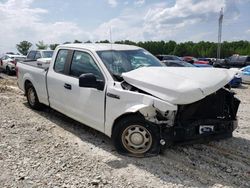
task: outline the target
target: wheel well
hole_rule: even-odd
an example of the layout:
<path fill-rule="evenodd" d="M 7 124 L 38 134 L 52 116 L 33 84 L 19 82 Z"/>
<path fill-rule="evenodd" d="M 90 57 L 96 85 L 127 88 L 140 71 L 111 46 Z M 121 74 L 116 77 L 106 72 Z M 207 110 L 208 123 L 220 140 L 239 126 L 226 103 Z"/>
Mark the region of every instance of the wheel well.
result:
<path fill-rule="evenodd" d="M 113 133 L 116 126 L 118 122 L 122 120 L 123 119 L 128 118 L 130 116 L 139 116 L 144 117 L 138 112 L 129 112 L 131 113 L 127 113 L 123 114 L 117 118 L 115 120 L 112 127 L 112 131 L 111 138 L 113 135 Z"/>
<path fill-rule="evenodd" d="M 27 91 L 29 85 L 33 85 L 32 84 L 29 80 L 26 80 L 24 84 L 25 91 L 25 95 Z"/>

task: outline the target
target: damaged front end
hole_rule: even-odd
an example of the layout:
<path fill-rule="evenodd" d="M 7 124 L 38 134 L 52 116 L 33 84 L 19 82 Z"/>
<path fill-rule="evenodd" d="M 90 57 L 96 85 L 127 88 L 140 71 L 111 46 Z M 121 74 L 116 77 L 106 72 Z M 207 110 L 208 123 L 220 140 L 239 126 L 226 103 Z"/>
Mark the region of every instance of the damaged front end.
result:
<path fill-rule="evenodd" d="M 240 102 L 234 95 L 235 93 L 225 88 L 222 88 L 217 91 L 198 101 L 188 104 L 179 104 L 177 110 L 165 110 L 168 109 L 164 107 L 160 109 L 159 106 L 154 103 L 150 106 L 146 106 L 138 111 L 144 117 L 147 122 L 159 130 L 159 141 L 162 146 L 169 146 L 176 143 L 186 143 L 225 138 L 232 136 L 232 132 L 236 129 L 238 121 L 237 120 L 237 113 Z M 148 95 L 151 95 L 125 82 L 122 82 L 123 89 L 124 89 Z"/>
<path fill-rule="evenodd" d="M 165 128 L 162 135 L 166 140 L 170 140 L 176 142 L 184 142 L 196 140 L 204 139 L 208 138 L 210 140 L 213 138 L 217 139 L 222 138 L 231 137 L 233 132 L 237 126 L 237 116 L 236 116 L 240 102 L 237 98 L 234 97 L 234 93 L 226 89 L 223 88 L 199 101 L 195 102 L 191 104 L 183 105 L 179 105 L 177 113 L 175 119 L 174 126 L 170 128 Z"/>

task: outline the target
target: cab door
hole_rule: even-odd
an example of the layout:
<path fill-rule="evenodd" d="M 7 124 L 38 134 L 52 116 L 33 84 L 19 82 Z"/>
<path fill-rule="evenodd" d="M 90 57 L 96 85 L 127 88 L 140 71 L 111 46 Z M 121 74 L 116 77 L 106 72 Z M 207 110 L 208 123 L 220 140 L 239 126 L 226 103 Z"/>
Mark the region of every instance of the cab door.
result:
<path fill-rule="evenodd" d="M 68 116 L 72 118 L 98 130 L 104 133 L 105 109 L 105 89 L 100 90 L 93 88 L 79 87 L 79 76 L 83 74 L 91 73 L 95 75 L 98 80 L 105 82 L 104 76 L 101 70 L 90 53 L 86 51 L 67 51 L 67 56 L 63 68 L 60 64 L 62 70 L 64 74 L 56 72 L 57 68 L 60 63 L 60 50 L 58 56 L 55 62 L 54 71 L 48 72 L 48 88 L 51 106 L 59 111 L 63 112 Z"/>

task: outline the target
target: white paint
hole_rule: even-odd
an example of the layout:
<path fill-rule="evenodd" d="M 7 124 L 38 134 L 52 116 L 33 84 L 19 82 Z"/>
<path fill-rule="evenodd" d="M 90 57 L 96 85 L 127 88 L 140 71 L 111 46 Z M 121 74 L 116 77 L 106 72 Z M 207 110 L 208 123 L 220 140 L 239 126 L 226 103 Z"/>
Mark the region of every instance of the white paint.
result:
<path fill-rule="evenodd" d="M 201 99 L 211 94 L 221 88 L 225 86 L 229 81 L 233 79 L 235 72 L 227 69 L 205 68 L 199 69 L 195 68 L 167 67 L 144 67 L 122 74 L 124 80 L 132 85 L 157 97 L 172 104 L 187 104 L 192 103 Z"/>
<path fill-rule="evenodd" d="M 151 94 L 151 95 L 123 89 L 120 82 L 115 81 L 95 51 L 102 50 L 110 50 L 111 44 L 70 44 L 57 47 L 52 58 L 48 72 L 47 77 L 44 69 L 20 63 L 17 65 L 19 70 L 18 85 L 23 91 L 25 81 L 28 80 L 34 85 L 40 102 L 46 104 L 70 117 L 104 133 L 110 137 L 112 133 L 112 128 L 116 119 L 124 114 L 138 112 L 144 115 L 147 120 L 157 123 L 161 123 L 155 118 L 156 111 L 162 114 L 166 119 L 167 126 L 173 126 L 173 122 L 177 109 L 177 104 L 188 104 L 199 100 L 216 91 L 228 83 L 235 73 L 230 70 L 205 68 L 201 69 L 193 68 L 171 68 L 157 67 L 142 68 L 123 74 L 124 79 L 129 83 Z M 90 54 L 101 71 L 104 77 L 105 86 L 103 91 L 91 88 L 80 88 L 78 85 L 78 78 L 72 77 L 57 73 L 53 70 L 56 55 L 60 49 L 71 49 L 85 52 Z M 112 47 L 113 50 L 133 50 L 140 49 L 139 47 L 113 44 Z M 73 90 L 68 90 L 64 88 L 64 83 L 71 84 Z M 119 99 L 106 96 L 107 92 L 120 97 Z"/>

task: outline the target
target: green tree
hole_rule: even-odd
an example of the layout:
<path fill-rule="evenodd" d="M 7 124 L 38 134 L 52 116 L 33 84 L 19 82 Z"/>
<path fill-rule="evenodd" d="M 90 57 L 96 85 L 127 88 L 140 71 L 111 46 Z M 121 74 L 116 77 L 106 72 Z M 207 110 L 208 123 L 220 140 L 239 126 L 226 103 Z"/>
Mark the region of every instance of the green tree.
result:
<path fill-rule="evenodd" d="M 36 43 L 37 49 L 44 50 L 48 48 L 48 46 L 46 43 L 45 45 L 43 41 L 38 41 L 38 43 Z"/>
<path fill-rule="evenodd" d="M 88 40 L 83 43 L 93 43 L 89 40 Z"/>
<path fill-rule="evenodd" d="M 72 43 L 67 41 L 62 44 L 70 44 Z"/>
<path fill-rule="evenodd" d="M 82 43 L 82 41 L 76 40 L 75 39 L 73 43 Z"/>
<path fill-rule="evenodd" d="M 16 47 L 19 52 L 24 55 L 28 55 L 27 54 L 32 45 L 33 44 L 27 41 L 23 41 L 18 44 L 16 44 Z"/>
<path fill-rule="evenodd" d="M 109 40 L 104 40 L 102 41 L 98 41 L 95 43 L 110 43 Z"/>
<path fill-rule="evenodd" d="M 49 47 L 51 50 L 55 50 L 55 48 L 60 44 L 50 44 Z"/>

